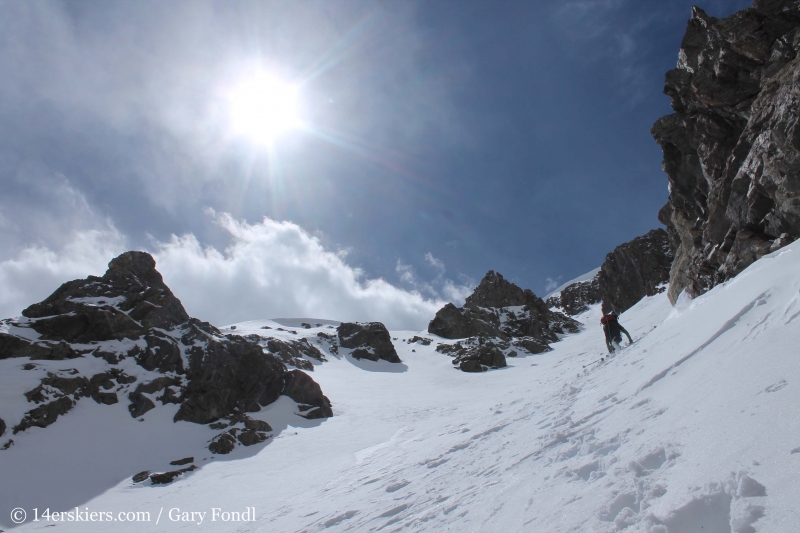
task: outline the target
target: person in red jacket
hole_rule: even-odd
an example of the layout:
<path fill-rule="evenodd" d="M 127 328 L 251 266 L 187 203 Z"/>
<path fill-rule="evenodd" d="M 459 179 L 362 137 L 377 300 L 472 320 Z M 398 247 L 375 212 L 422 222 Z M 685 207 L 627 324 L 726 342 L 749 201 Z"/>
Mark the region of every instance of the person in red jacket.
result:
<path fill-rule="evenodd" d="M 630 343 L 633 342 L 629 333 L 619 324 L 618 317 L 612 310 L 607 313 L 604 305 L 603 311 L 604 315 L 601 319 L 601 323 L 604 331 L 606 343 L 609 353 L 613 353 L 615 345 L 616 343 L 617 348 L 622 341 L 622 332 L 626 335 Z"/>

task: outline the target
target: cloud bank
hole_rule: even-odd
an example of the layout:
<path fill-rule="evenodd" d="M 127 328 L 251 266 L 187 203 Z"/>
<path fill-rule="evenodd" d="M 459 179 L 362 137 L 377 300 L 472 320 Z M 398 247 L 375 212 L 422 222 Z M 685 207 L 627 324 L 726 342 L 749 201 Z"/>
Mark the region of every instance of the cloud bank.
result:
<path fill-rule="evenodd" d="M 368 279 L 361 270 L 345 263 L 346 255 L 325 249 L 319 241 L 296 224 L 264 218 L 261 223 L 249 224 L 222 213 L 213 215 L 230 236 L 230 243 L 224 250 L 202 245 L 194 234 L 174 235 L 166 242 L 153 241 L 152 252 L 167 284 L 182 302 L 190 315 L 220 325 L 261 318 L 292 317 L 325 318 L 347 321 L 382 321 L 391 329 L 423 329 L 445 302 L 462 300 L 469 290 L 469 285 L 460 285 L 444 278 L 444 264 L 430 254 L 425 260 L 439 272 L 435 280 L 423 284 L 426 297 L 416 288 L 404 290 L 382 279 Z M 25 307 L 46 297 L 65 281 L 103 273 L 109 260 L 125 250 L 125 239 L 115 230 L 77 232 L 69 244 L 56 251 L 40 246 L 25 248 L 16 258 L 0 262 L 0 316 L 16 316 Z"/>

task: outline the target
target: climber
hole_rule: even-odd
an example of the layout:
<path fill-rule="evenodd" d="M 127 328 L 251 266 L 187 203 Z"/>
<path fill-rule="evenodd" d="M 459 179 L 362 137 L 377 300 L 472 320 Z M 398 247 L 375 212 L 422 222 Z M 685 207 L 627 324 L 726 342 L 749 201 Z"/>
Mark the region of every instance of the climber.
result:
<path fill-rule="evenodd" d="M 618 317 L 613 310 L 607 310 L 606 304 L 603 304 L 603 317 L 601 318 L 601 322 L 604 331 L 606 343 L 609 353 L 613 353 L 615 351 L 614 346 L 618 347 L 622 341 L 622 332 L 626 335 L 630 343 L 633 342 L 629 333 L 619 324 Z"/>

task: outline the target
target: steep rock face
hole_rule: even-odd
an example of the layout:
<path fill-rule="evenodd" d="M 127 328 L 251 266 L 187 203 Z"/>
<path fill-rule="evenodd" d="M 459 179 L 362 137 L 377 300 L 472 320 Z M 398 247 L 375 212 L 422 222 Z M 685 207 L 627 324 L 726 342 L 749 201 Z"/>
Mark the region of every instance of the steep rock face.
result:
<path fill-rule="evenodd" d="M 524 290 L 512 283 L 504 279 L 503 276 L 490 270 L 485 276 L 470 296 L 466 298 L 464 307 L 475 308 L 479 307 L 494 308 L 525 305 L 538 299 L 530 290 Z"/>
<path fill-rule="evenodd" d="M 545 302 L 528 289 L 524 290 L 503 278 L 500 274 L 490 270 L 472 294 L 466 300 L 464 307 L 458 308 L 450 302 L 439 310 L 428 326 L 428 332 L 449 339 L 472 339 L 466 344 L 442 345 L 436 350 L 455 357 L 454 362 L 472 361 L 463 366 L 462 370 L 475 371 L 489 367 L 505 367 L 505 359 L 501 361 L 492 350 L 482 348 L 484 338 L 496 338 L 492 345 L 502 345 L 504 350 L 509 350 L 511 345 L 536 353 L 550 349 L 549 343 L 558 341 L 558 334 L 579 331 L 577 322 L 561 313 L 550 310 Z M 534 351 L 528 350 L 531 346 Z"/>
<path fill-rule="evenodd" d="M 675 113 L 658 120 L 651 131 L 664 153 L 663 167 L 669 178 L 670 190 L 669 203 L 659 212 L 659 218 L 668 228 L 675 253 L 668 294 L 672 303 L 685 288 L 693 297 L 734 276 L 762 256 L 800 237 L 800 82 L 800 10 L 796 2 L 788 0 L 757 0 L 753 6 L 723 19 L 712 18 L 695 6 L 681 45 L 677 68 L 667 73 L 664 92 L 669 96 Z"/>
<path fill-rule="evenodd" d="M 87 397 L 106 405 L 128 400 L 130 416 L 141 418 L 158 404 L 179 404 L 175 420 L 228 427 L 243 422 L 245 427 L 229 429 L 242 445 L 252 445 L 267 438 L 265 431 L 248 427 L 246 413 L 258 411 L 283 394 L 304 401 L 308 419 L 332 416 L 330 403 L 313 380 L 299 370 L 288 371 L 282 358 L 297 366 L 305 354 L 324 361 L 322 354 L 306 340 L 286 342 L 275 339 L 250 339 L 232 334 L 225 335 L 212 325 L 189 317 L 181 303 L 164 283 L 152 257 L 143 252 L 128 252 L 112 260 L 105 275 L 67 282 L 43 302 L 28 307 L 20 319 L 0 321 L 0 358 L 27 357 L 40 360 L 93 357 L 103 360 L 108 370 L 91 375 L 48 373 L 39 386 L 25 393 L 27 401 L 36 404 L 13 428 L 14 434 L 32 427 L 46 427 L 71 410 L 78 401 Z M 123 360 L 128 371 L 139 368 L 129 376 L 119 368 Z M 214 442 L 224 441 L 226 450 L 230 440 L 219 436 Z M 267 352 L 270 341 L 278 355 Z"/>
<path fill-rule="evenodd" d="M 392 343 L 391 334 L 381 322 L 359 323 L 350 323 L 344 322 L 337 329 L 340 346 L 353 349 L 352 356 L 358 359 L 366 359 L 374 361 L 383 360 L 393 363 L 400 363 L 401 361 Z"/>
<path fill-rule="evenodd" d="M 581 313 L 587 310 L 588 306 L 599 302 L 601 297 L 598 272 L 592 279 L 585 281 L 573 283 L 564 288 L 561 292 L 547 299 L 546 304 L 550 307 L 557 307 L 562 309 L 568 315 L 573 316 Z"/>
<path fill-rule="evenodd" d="M 662 229 L 656 229 L 619 246 L 607 256 L 597 277 L 597 284 L 600 300 L 609 307 L 619 313 L 628 309 L 644 297 L 664 291 L 658 287 L 668 281 L 673 257 L 667 232 Z"/>

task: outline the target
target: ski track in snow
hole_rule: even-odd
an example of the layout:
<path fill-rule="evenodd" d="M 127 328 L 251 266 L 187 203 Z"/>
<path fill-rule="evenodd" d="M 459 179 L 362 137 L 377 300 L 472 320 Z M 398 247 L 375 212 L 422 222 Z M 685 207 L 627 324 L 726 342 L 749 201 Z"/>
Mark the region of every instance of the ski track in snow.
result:
<path fill-rule="evenodd" d="M 212 462 L 166 486 L 135 486 L 128 477 L 102 487 L 82 507 L 103 511 L 191 511 L 256 509 L 256 523 L 174 522 L 162 517 L 158 527 L 171 530 L 314 532 L 367 531 L 481 531 L 682 533 L 698 531 L 714 533 L 795 532 L 799 521 L 800 425 L 795 411 L 800 397 L 794 376 L 798 376 L 800 246 L 793 245 L 752 265 L 744 274 L 691 302 L 685 298 L 673 309 L 663 294 L 644 299 L 620 317 L 636 341 L 589 369 L 582 366 L 605 355 L 598 305 L 576 318 L 587 326 L 579 334 L 567 336 L 548 353 L 508 359 L 508 368 L 475 375 L 454 370 L 448 357 L 422 345 L 403 342 L 415 335 L 436 338 L 424 332 L 394 331 L 395 345 L 404 364 L 387 372 L 386 364 L 352 360 L 345 349 L 315 367 L 313 375 L 333 404 L 335 417 L 312 425 L 293 419 L 290 406 L 271 406 L 256 415 L 276 427 L 275 437 L 259 451 Z M 33 430 L 0 455 L 0 476 L 10 471 L 9 461 L 24 460 L 23 468 L 36 468 L 26 447 L 84 464 L 92 464 L 80 448 L 64 449 L 47 439 L 54 429 L 69 427 L 81 413 L 75 411 L 44 430 Z M 110 525 L 59 523 L 54 531 L 142 531 L 144 524 L 116 523 Z M 237 325 L 240 334 L 255 332 L 268 320 Z M 13 492 L 0 492 L 2 509 L 16 507 Z M 39 521 L 14 529 L 23 532 L 53 526 Z M 267 333 L 297 339 L 303 334 L 272 330 Z M 0 516 L 3 529 L 10 528 L 7 517 Z M 40 507 L 57 506 L 59 502 L 41 502 Z"/>

